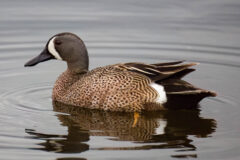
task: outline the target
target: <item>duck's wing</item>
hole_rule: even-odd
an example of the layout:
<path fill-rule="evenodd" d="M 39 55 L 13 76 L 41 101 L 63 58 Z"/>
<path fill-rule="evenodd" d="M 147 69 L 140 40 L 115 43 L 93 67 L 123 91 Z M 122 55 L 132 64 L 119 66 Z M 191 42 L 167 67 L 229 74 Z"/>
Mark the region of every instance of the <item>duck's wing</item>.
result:
<path fill-rule="evenodd" d="M 177 61 L 175 62 L 160 63 L 154 64 L 135 63 L 127 63 L 119 65 L 119 67 L 126 69 L 130 71 L 139 73 L 144 75 L 150 78 L 151 80 L 156 81 L 160 81 L 166 79 L 170 77 L 175 76 L 180 78 L 192 71 L 194 70 L 192 69 L 188 69 L 188 68 L 197 64 L 198 63 L 188 63 L 184 64 L 183 61 Z"/>

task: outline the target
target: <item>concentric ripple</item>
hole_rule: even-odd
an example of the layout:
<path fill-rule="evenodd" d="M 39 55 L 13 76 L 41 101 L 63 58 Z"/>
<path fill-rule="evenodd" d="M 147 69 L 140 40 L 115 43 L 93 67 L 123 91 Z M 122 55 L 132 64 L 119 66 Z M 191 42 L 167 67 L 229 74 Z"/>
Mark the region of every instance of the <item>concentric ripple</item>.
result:
<path fill-rule="evenodd" d="M 47 104 L 51 103 L 51 95 L 52 85 L 51 87 L 49 83 L 42 83 L 40 84 L 34 84 L 20 88 L 15 88 L 12 90 L 10 90 L 0 95 L 3 100 L 2 99 L 1 104 L 7 106 L 12 106 L 17 108 L 15 109 L 22 109 L 26 111 L 28 110 L 29 112 L 40 111 L 49 111 L 53 109 L 47 108 L 42 108 Z"/>

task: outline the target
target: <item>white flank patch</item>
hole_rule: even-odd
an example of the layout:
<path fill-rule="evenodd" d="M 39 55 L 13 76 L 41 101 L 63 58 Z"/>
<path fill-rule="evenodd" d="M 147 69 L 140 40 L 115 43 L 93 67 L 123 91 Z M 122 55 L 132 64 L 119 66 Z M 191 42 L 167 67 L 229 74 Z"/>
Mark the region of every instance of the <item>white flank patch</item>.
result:
<path fill-rule="evenodd" d="M 167 121 L 161 119 L 158 121 L 158 125 L 160 125 L 156 128 L 155 129 L 155 133 L 156 135 L 160 135 L 165 134 L 165 129 L 167 125 Z"/>
<path fill-rule="evenodd" d="M 158 94 L 158 96 L 156 100 L 156 103 L 162 104 L 166 102 L 167 102 L 167 98 L 166 93 L 163 86 L 155 83 L 154 82 L 149 85 L 156 90 Z"/>
<path fill-rule="evenodd" d="M 48 50 L 56 59 L 61 60 L 62 60 L 62 59 L 57 51 L 56 51 L 54 43 L 54 39 L 57 37 L 53 37 L 49 42 L 48 46 Z"/>

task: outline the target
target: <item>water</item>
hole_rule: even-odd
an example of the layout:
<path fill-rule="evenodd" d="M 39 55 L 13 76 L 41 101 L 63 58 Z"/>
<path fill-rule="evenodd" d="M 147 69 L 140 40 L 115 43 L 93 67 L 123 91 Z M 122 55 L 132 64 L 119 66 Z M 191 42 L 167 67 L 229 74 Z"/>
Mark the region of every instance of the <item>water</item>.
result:
<path fill-rule="evenodd" d="M 174 159 L 182 158 L 201 159 L 239 159 L 240 139 L 239 131 L 240 113 L 239 85 L 240 75 L 240 2 L 236 0 L 221 0 L 203 1 L 185 0 L 181 1 L 175 0 L 166 1 L 158 0 L 144 1 L 129 0 L 117 1 L 110 0 L 94 1 L 78 1 L 74 0 L 62 1 L 1 0 L 0 5 L 0 122 L 0 159 L 6 160 L 15 159 L 23 160 L 36 159 L 80 160 L 85 159 Z M 158 113 L 142 114 L 137 124 L 133 127 L 133 114 L 125 114 L 82 110 L 51 104 L 51 93 L 52 87 L 57 77 L 66 67 L 65 62 L 49 61 L 32 68 L 23 68 L 24 63 L 41 51 L 49 37 L 64 30 L 78 34 L 86 43 L 90 57 L 90 68 L 116 63 L 136 61 L 148 63 L 163 62 L 173 60 L 184 60 L 202 63 L 194 68 L 198 69 L 184 79 L 197 86 L 207 89 L 216 91 L 219 95 L 215 98 L 207 98 L 200 103 L 200 109 L 196 111 L 167 111 Z"/>

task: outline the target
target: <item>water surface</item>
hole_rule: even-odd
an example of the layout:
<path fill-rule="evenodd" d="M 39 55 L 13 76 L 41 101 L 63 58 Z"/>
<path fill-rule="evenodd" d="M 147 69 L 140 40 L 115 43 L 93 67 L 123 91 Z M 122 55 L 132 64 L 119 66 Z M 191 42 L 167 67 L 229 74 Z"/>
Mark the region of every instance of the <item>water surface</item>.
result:
<path fill-rule="evenodd" d="M 30 159 L 56 159 L 60 160 L 105 159 L 176 159 L 180 158 L 205 159 L 239 159 L 240 139 L 239 131 L 240 113 L 239 85 L 240 75 L 240 2 L 236 0 L 220 0 L 204 1 L 186 0 L 181 1 L 175 0 L 166 1 L 158 0 L 145 1 L 127 0 L 78 1 L 74 0 L 62 1 L 0 0 L 0 114 L 0 159 L 8 160 L 13 159 L 25 160 Z M 90 58 L 90 68 L 121 62 L 131 62 L 135 61 L 149 63 L 182 60 L 202 63 L 194 68 L 198 69 L 184 79 L 199 87 L 216 91 L 219 95 L 215 98 L 207 98 L 201 102 L 199 110 L 167 111 L 141 114 L 138 123 L 134 125 L 133 114 L 114 113 L 91 110 L 78 109 L 51 103 L 51 96 L 52 87 L 58 75 L 66 69 L 65 62 L 49 61 L 32 68 L 23 68 L 24 63 L 34 56 L 40 53 L 49 37 L 57 33 L 66 31 L 74 32 L 84 40 L 88 49 Z"/>

